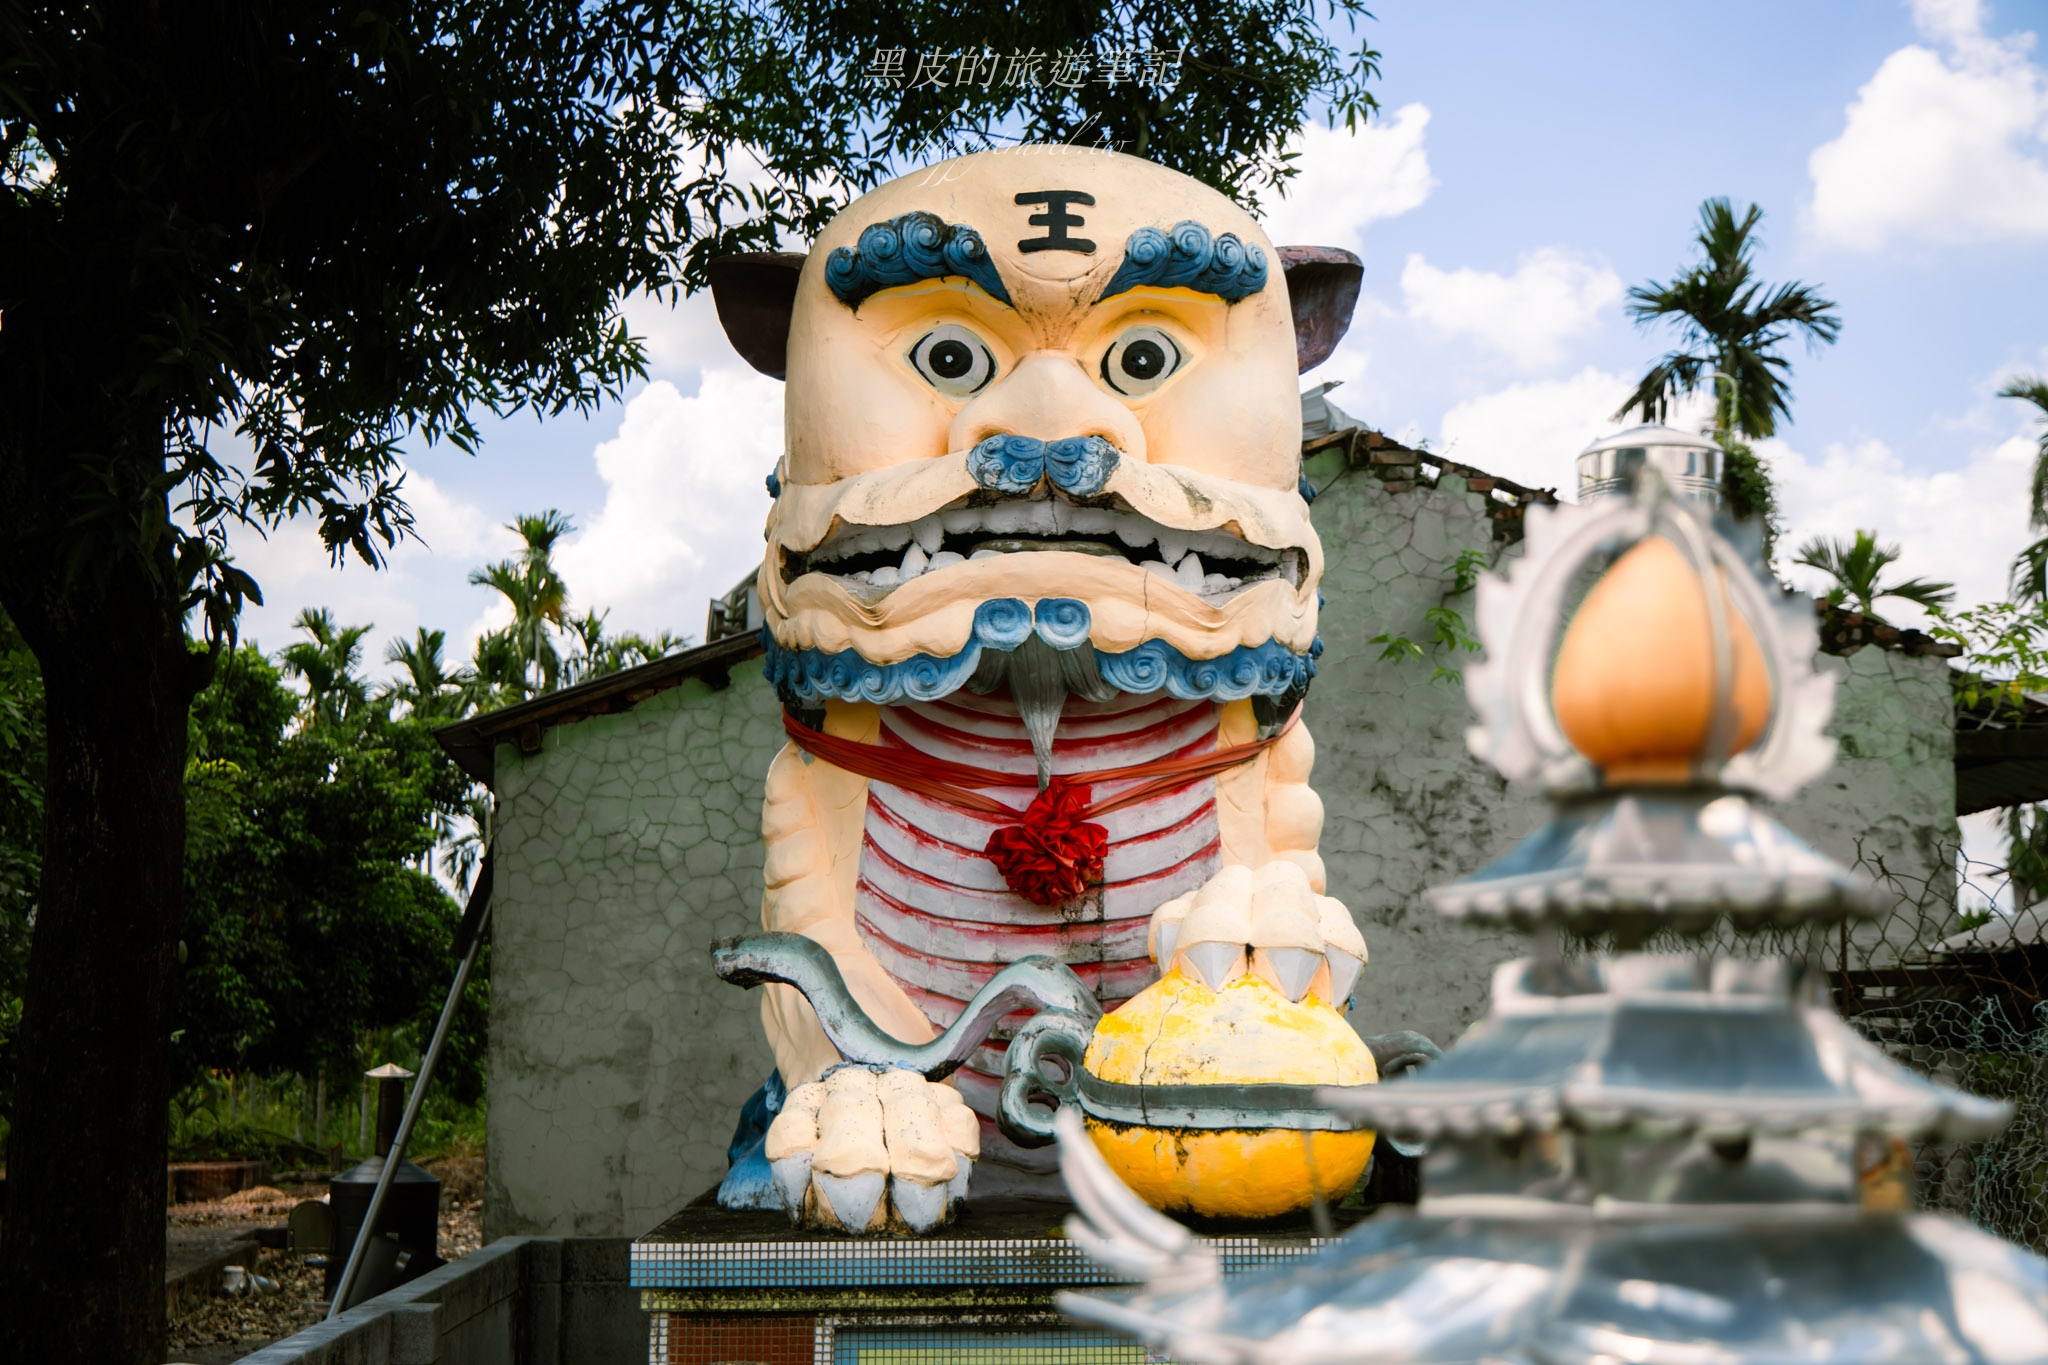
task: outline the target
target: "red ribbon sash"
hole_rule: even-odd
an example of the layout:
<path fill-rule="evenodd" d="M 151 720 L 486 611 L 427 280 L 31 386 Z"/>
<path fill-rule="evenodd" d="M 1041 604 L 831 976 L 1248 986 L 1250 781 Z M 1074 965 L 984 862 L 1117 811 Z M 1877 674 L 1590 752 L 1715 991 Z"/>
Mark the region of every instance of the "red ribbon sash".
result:
<path fill-rule="evenodd" d="M 1100 880 L 1107 849 L 1107 830 L 1093 818 L 1182 789 L 1253 760 L 1275 744 L 1297 720 L 1299 711 L 1282 730 L 1267 738 L 1205 753 L 1068 776 L 1054 776 L 1023 812 L 982 793 L 981 788 L 1024 786 L 1035 780 L 1026 774 L 1005 773 L 930 756 L 914 749 L 883 746 L 832 736 L 804 725 L 785 712 L 784 729 L 801 749 L 845 771 L 981 813 L 1015 817 L 1019 823 L 997 827 L 983 851 L 1011 889 L 1033 903 L 1051 906 L 1072 898 Z M 1132 780 L 1140 785 L 1099 803 L 1091 798 L 1095 784 Z"/>

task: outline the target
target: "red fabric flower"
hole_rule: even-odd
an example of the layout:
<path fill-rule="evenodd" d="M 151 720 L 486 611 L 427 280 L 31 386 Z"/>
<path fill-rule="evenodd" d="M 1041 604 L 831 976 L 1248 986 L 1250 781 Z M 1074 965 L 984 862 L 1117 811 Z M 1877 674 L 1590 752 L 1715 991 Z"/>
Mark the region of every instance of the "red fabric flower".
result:
<path fill-rule="evenodd" d="M 1107 849 L 1107 831 L 1103 825 L 1086 821 L 1092 789 L 1054 778 L 1023 814 L 1020 824 L 1000 827 L 991 834 L 984 851 L 1011 889 L 1035 904 L 1050 906 L 1070 900 L 1101 880 Z"/>

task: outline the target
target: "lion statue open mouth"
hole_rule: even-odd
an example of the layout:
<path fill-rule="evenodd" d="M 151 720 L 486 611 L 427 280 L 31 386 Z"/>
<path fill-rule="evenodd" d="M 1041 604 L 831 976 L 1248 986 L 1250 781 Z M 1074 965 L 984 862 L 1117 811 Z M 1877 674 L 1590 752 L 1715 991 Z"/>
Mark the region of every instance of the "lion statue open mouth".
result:
<path fill-rule="evenodd" d="M 1342 1010 L 1366 950 L 1344 907 L 1324 895 L 1320 801 L 1307 784 L 1314 747 L 1297 714 L 1313 674 L 1322 551 L 1300 489 L 1298 371 L 1324 358 L 1347 328 L 1360 274 L 1355 257 L 1321 248 L 1276 249 L 1242 208 L 1185 176 L 1133 158 L 1075 148 L 967 156 L 886 184 L 843 210 L 808 254 L 730 258 L 714 267 L 714 290 L 726 332 L 755 367 L 787 379 L 786 436 L 758 585 L 769 663 L 791 739 L 767 777 L 765 927 L 805 934 L 830 951 L 860 1008 L 897 1038 L 927 1040 L 1003 965 L 1037 953 L 1065 961 L 1108 1007 L 1132 999 L 1163 974 L 1203 982 L 1202 998 L 1258 977 L 1288 1003 Z M 779 1072 L 751 1111 L 756 1145 L 721 1191 L 727 1204 L 781 1204 L 805 1221 L 847 1228 L 932 1225 L 966 1191 L 1043 1192 L 1053 1180 L 1050 1154 L 1016 1147 L 990 1126 L 1002 1032 L 947 1086 L 842 1065 L 801 993 L 771 986 L 763 1011 Z"/>

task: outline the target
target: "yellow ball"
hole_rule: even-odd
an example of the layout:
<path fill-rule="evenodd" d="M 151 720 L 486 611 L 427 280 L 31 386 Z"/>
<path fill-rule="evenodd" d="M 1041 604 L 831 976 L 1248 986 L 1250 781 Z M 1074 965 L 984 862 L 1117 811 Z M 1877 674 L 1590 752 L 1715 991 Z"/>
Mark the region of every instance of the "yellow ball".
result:
<path fill-rule="evenodd" d="M 1275 1083 L 1354 1085 L 1378 1080 L 1372 1054 L 1342 1016 L 1313 994 L 1293 1003 L 1262 978 L 1247 974 L 1216 992 L 1192 975 L 1173 971 L 1100 1021 L 1084 1058 L 1089 1073 L 1102 1080 L 1130 1084 L 1220 1084 Z M 1340 1197 L 1363 1175 L 1372 1154 L 1375 1133 L 1265 1129 L 1197 1130 L 1126 1127 L 1089 1118 L 1086 1125 L 1100 1153 L 1125 1183 L 1154 1207 L 1215 1218 L 1270 1219 L 1306 1209 L 1318 1192 L 1326 1199 Z"/>

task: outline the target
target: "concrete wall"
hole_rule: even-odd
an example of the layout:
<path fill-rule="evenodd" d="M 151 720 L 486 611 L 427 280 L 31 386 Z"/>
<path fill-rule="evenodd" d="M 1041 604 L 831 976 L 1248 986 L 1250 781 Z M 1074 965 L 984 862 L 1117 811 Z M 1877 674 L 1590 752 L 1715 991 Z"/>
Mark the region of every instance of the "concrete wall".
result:
<path fill-rule="evenodd" d="M 528 758 L 503 745 L 496 760 L 499 819 L 493 912 L 492 995 L 485 1235 L 638 1235 L 723 1177 L 726 1150 L 740 1106 L 774 1068 L 759 1025 L 758 995 L 723 984 L 712 974 L 706 950 L 710 940 L 758 929 L 761 884 L 760 801 L 767 764 L 781 743 L 778 705 L 757 665 L 743 665 L 722 691 L 691 680 L 627 712 L 545 730 L 541 752 Z"/>
<path fill-rule="evenodd" d="M 773 1066 L 757 1025 L 756 997 L 716 981 L 704 955 L 709 940 L 755 927 L 760 889 L 759 799 L 765 766 L 780 742 L 777 706 L 756 665 L 741 665 L 721 692 L 690 682 L 626 713 L 548 730 L 539 755 L 498 751 L 499 822 L 486 1234 L 638 1235 L 718 1180 L 736 1111 Z M 1352 1019 L 1366 1033 L 1413 1027 L 1447 1044 L 1483 1012 L 1491 966 L 1524 950 L 1519 936 L 1452 926 L 1423 908 L 1420 893 L 1495 856 L 1546 817 L 1542 800 L 1508 786 L 1464 747 L 1471 715 L 1460 687 L 1431 677 L 1472 657 L 1438 650 L 1422 661 L 1386 662 L 1371 637 L 1391 631 L 1430 646 L 1426 609 L 1445 603 L 1471 616 L 1470 596 L 1447 596 L 1460 551 L 1495 552 L 1485 498 L 1456 478 L 1395 492 L 1362 469 L 1338 475 L 1328 464 L 1310 473 L 1326 489 L 1313 510 L 1328 556 L 1323 656 L 1306 714 L 1318 746 L 1315 781 L 1328 813 L 1322 844 L 1334 894 L 1351 906 L 1371 950 Z M 1943 662 L 1870 650 L 1829 664 L 1844 675 L 1837 708 L 1843 760 L 1780 813 L 1794 829 L 1845 863 L 1878 855 L 1903 884 L 1950 884 L 1955 835 L 1951 719 Z"/>

